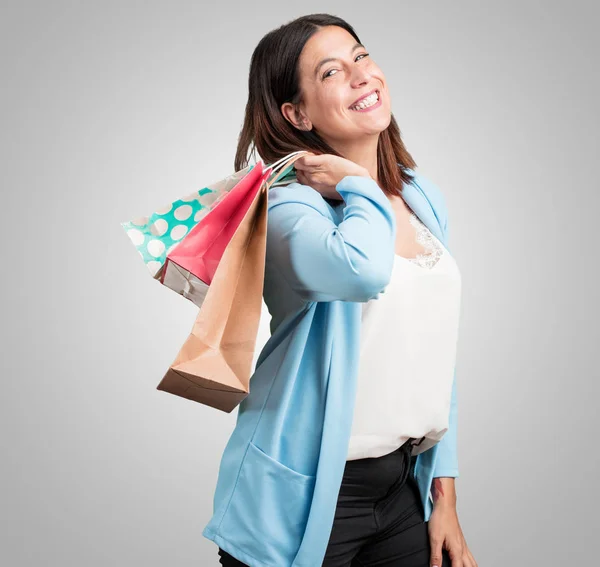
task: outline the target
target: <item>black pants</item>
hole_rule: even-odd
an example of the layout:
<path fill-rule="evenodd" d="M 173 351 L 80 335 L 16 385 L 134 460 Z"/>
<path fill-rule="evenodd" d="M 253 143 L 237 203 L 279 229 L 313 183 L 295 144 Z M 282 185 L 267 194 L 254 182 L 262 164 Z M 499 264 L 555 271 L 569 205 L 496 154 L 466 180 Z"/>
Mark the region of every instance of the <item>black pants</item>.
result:
<path fill-rule="evenodd" d="M 429 567 L 431 551 L 427 524 L 424 520 L 424 512 L 418 488 L 413 474 L 416 457 L 411 457 L 411 446 L 416 441 L 412 437 L 397 450 L 381 457 L 347 461 L 341 485 L 331 534 L 322 567 Z M 220 564 L 225 567 L 248 567 L 228 553 L 219 548 Z M 452 567 L 449 556 L 444 549 L 442 567 Z"/>

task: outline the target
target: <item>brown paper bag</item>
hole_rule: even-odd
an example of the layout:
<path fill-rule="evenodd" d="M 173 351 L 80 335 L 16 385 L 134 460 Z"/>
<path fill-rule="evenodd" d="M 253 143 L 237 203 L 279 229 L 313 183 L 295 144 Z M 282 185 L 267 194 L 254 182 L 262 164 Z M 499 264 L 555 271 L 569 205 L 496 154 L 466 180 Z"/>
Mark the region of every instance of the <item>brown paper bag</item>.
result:
<path fill-rule="evenodd" d="M 249 384 L 261 313 L 266 251 L 268 189 L 281 177 L 277 173 L 268 180 L 264 181 L 245 216 L 224 252 L 195 321 L 191 332 L 157 389 L 230 413 L 249 393 Z M 282 169 L 284 171 L 305 152 L 294 152 L 293 157 L 286 156 Z"/>

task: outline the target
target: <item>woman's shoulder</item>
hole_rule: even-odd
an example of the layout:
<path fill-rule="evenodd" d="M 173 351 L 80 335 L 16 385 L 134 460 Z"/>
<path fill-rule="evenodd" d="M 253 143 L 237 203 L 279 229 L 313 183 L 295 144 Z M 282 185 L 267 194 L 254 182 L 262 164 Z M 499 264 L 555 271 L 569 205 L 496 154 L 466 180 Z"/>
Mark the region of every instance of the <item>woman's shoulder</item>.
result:
<path fill-rule="evenodd" d="M 268 208 L 269 210 L 276 206 L 284 204 L 296 204 L 308 206 L 329 217 L 332 217 L 332 208 L 327 199 L 325 199 L 319 191 L 307 185 L 302 184 L 296 181 L 293 181 L 286 184 L 278 184 L 270 188 L 268 194 Z"/>
<path fill-rule="evenodd" d="M 412 175 L 413 179 L 412 184 L 419 188 L 428 201 L 439 216 L 445 218 L 447 217 L 447 208 L 446 199 L 444 193 L 437 183 L 436 183 L 429 177 L 421 173 L 411 169 L 407 171 Z"/>
<path fill-rule="evenodd" d="M 445 199 L 444 194 L 440 186 L 429 177 L 420 172 L 408 168 L 408 173 L 410 173 L 413 178 L 413 183 L 422 190 L 425 195 L 430 201 L 440 205 L 445 205 Z"/>

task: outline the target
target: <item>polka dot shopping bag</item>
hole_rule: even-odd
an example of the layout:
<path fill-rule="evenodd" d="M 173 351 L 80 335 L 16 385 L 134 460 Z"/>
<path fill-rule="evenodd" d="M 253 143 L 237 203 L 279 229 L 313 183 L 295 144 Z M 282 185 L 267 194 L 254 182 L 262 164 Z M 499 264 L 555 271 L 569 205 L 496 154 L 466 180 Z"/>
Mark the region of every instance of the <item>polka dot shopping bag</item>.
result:
<path fill-rule="evenodd" d="M 122 224 L 154 278 L 196 304 L 200 308 L 190 334 L 159 384 L 156 388 L 229 413 L 249 394 L 249 384 L 261 313 L 266 250 L 268 189 L 284 180 L 289 184 L 293 162 L 306 152 L 298 151 L 267 167 L 261 161 L 166 207 L 151 215 Z"/>

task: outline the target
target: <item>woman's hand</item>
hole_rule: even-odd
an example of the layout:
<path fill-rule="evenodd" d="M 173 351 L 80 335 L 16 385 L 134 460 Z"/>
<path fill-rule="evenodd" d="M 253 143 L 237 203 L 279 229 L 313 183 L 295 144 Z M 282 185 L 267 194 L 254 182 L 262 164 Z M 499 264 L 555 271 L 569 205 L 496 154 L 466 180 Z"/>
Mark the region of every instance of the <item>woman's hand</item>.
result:
<path fill-rule="evenodd" d="M 308 153 L 299 158 L 293 163 L 296 170 L 296 177 L 299 183 L 310 186 L 319 192 L 324 197 L 332 199 L 342 200 L 341 194 L 337 192 L 336 186 L 345 176 L 352 175 L 371 177 L 367 169 L 347 159 L 331 154 L 323 154 L 317 155 L 313 153 Z"/>
<path fill-rule="evenodd" d="M 451 505 L 440 505 L 433 508 L 428 524 L 428 529 L 430 541 L 431 552 L 430 567 L 478 567 L 476 562 L 467 545 L 461 528 L 458 519 L 456 507 Z M 442 564 L 442 551 L 443 547 L 447 550 L 451 560 L 451 565 Z"/>

